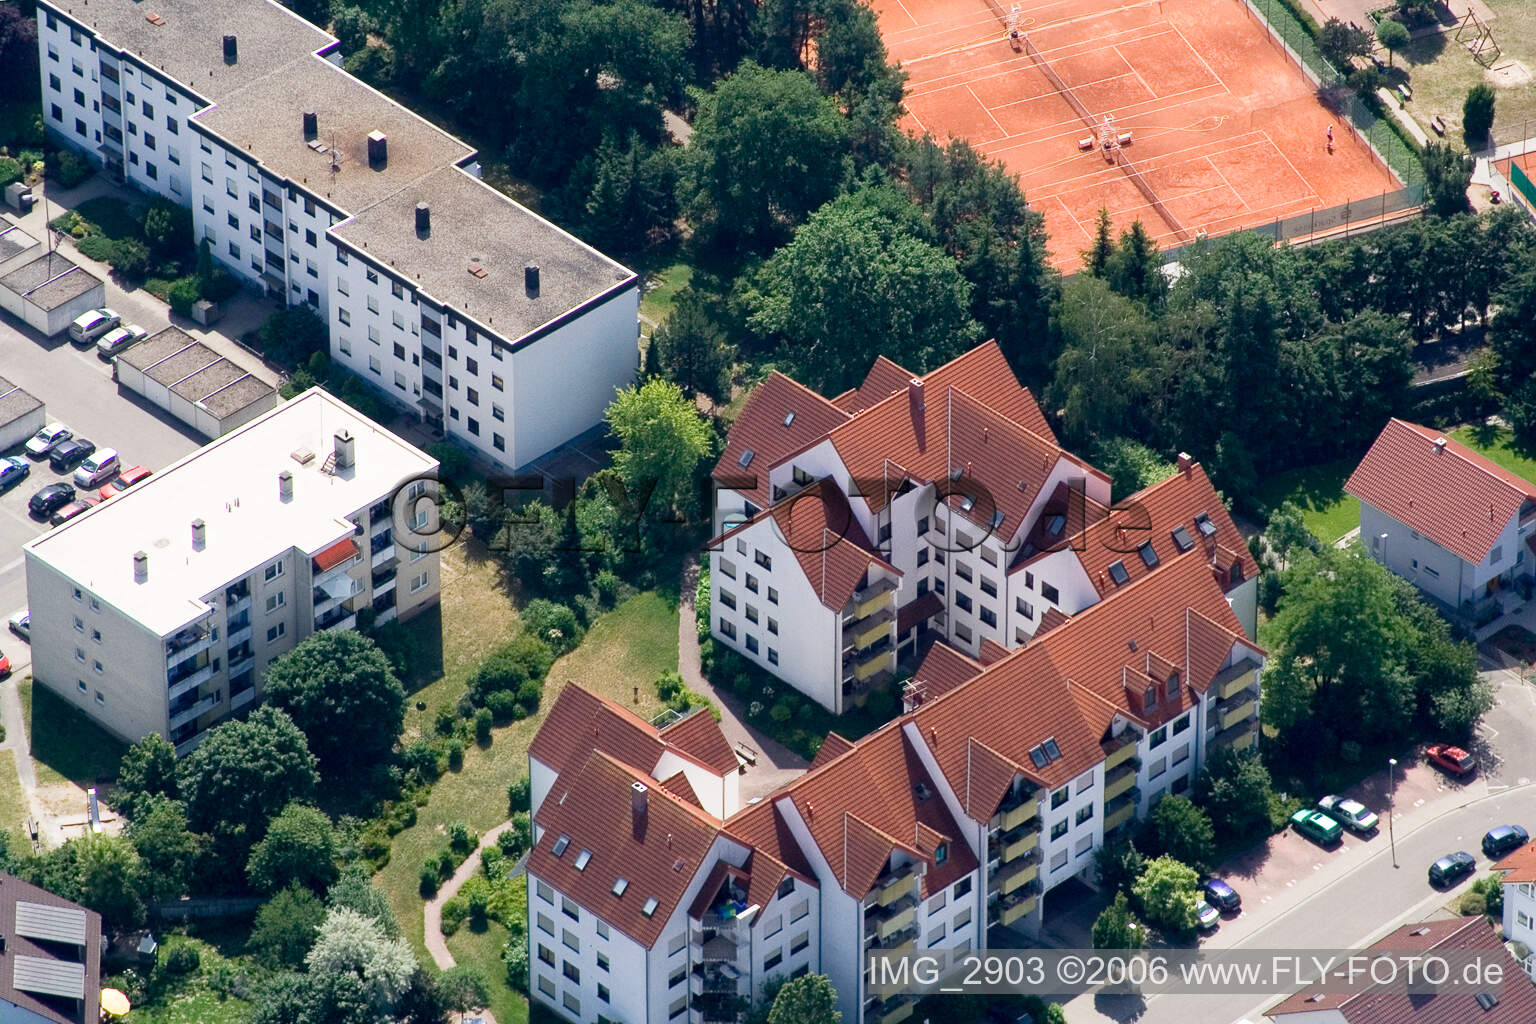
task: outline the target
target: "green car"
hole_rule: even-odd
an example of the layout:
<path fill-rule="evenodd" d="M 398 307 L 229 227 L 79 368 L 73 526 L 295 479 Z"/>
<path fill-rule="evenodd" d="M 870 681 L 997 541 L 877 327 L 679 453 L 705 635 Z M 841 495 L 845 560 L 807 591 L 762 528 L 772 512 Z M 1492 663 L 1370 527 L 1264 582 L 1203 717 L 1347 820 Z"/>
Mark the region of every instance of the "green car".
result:
<path fill-rule="evenodd" d="M 1300 833 L 1321 844 L 1330 845 L 1339 841 L 1342 834 L 1342 826 L 1333 818 L 1319 811 L 1306 809 L 1295 812 L 1290 819 L 1290 824 Z"/>

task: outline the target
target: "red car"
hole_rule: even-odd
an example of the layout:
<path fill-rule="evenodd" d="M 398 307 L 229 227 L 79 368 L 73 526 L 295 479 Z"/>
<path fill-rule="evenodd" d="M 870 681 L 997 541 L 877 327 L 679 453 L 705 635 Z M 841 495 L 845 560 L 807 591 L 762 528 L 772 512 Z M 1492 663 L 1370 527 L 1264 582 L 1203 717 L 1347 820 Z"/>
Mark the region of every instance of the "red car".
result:
<path fill-rule="evenodd" d="M 99 498 L 104 501 L 151 475 L 152 471 L 145 466 L 139 465 L 121 470 L 116 479 L 100 489 Z"/>
<path fill-rule="evenodd" d="M 12 671 L 12 667 L 8 657 L 0 652 L 0 680 L 9 677 Z"/>
<path fill-rule="evenodd" d="M 1426 748 L 1425 754 L 1428 761 L 1448 774 L 1458 777 L 1468 777 L 1474 773 L 1476 764 L 1471 755 L 1461 748 L 1447 744 L 1433 744 Z"/>

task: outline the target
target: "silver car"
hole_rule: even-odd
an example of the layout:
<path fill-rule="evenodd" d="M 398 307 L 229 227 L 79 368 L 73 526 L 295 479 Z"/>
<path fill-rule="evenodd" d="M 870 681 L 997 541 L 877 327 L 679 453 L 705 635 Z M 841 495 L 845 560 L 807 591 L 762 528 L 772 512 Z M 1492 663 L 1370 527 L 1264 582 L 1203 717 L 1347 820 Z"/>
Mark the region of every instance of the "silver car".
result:
<path fill-rule="evenodd" d="M 121 315 L 105 306 L 82 313 L 69 326 L 69 336 L 74 343 L 82 346 L 92 342 L 102 335 L 118 327 L 122 321 Z"/>
<path fill-rule="evenodd" d="M 54 448 L 73 437 L 73 431 L 61 422 L 52 422 L 40 429 L 25 445 L 25 450 L 28 455 L 38 459 L 46 457 Z"/>
<path fill-rule="evenodd" d="M 136 344 L 148 337 L 148 331 L 134 323 L 115 328 L 104 335 L 96 342 L 98 356 L 103 359 L 109 359 L 131 346 Z"/>
<path fill-rule="evenodd" d="M 1357 801 L 1329 794 L 1318 801 L 1317 807 L 1354 832 L 1361 834 L 1372 833 L 1379 825 L 1379 816 Z"/>

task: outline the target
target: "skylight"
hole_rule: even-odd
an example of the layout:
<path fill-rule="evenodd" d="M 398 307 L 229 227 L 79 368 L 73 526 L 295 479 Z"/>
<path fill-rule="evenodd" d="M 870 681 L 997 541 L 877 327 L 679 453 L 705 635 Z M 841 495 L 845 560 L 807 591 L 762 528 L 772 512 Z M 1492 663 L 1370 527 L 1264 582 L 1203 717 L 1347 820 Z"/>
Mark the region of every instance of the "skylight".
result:
<path fill-rule="evenodd" d="M 1142 560 L 1148 568 L 1154 568 L 1159 565 L 1160 560 L 1151 542 L 1147 541 L 1141 544 L 1138 548 L 1138 552 Z"/>
<path fill-rule="evenodd" d="M 1111 578 L 1117 585 L 1124 585 L 1129 582 L 1129 574 L 1122 560 L 1117 560 L 1108 567 L 1108 571 Z"/>
<path fill-rule="evenodd" d="M 1029 756 L 1036 769 L 1041 769 L 1045 767 L 1049 764 L 1049 759 L 1045 754 L 1042 746 L 1036 746 L 1029 751 Z"/>
<path fill-rule="evenodd" d="M 968 495 L 963 495 L 960 503 L 960 507 L 963 512 L 967 512 L 971 511 L 975 504 L 973 496 Z"/>
<path fill-rule="evenodd" d="M 1042 746 L 1045 753 L 1051 762 L 1061 758 L 1062 754 L 1058 744 L 1054 737 L 1051 737 L 1046 740 Z"/>
<path fill-rule="evenodd" d="M 1188 531 L 1184 526 L 1181 525 L 1171 532 L 1171 537 L 1180 552 L 1185 552 L 1191 549 L 1194 543 Z"/>
<path fill-rule="evenodd" d="M 586 849 L 582 849 L 574 863 L 574 867 L 579 871 L 584 870 L 590 860 L 591 855 L 590 851 Z"/>
<path fill-rule="evenodd" d="M 656 898 L 652 897 L 646 900 L 642 908 L 642 912 L 645 916 L 649 917 L 653 916 L 659 905 L 659 901 Z"/>
<path fill-rule="evenodd" d="M 552 849 L 552 854 L 557 858 L 562 857 L 570 841 L 567 835 L 562 834 L 557 837 Z"/>
<path fill-rule="evenodd" d="M 1207 538 L 1212 537 L 1216 534 L 1217 530 L 1215 525 L 1206 513 L 1200 513 L 1195 518 L 1196 525 L 1202 535 Z"/>
<path fill-rule="evenodd" d="M 739 466 L 746 468 L 751 462 L 755 455 L 755 451 L 749 448 L 744 450 L 738 461 Z"/>
<path fill-rule="evenodd" d="M 994 529 L 998 528 L 1002 523 L 1005 517 L 1005 513 L 1001 510 L 995 510 L 991 520 L 991 527 Z"/>
<path fill-rule="evenodd" d="M 615 882 L 612 887 L 612 893 L 617 897 L 622 897 L 629 883 L 627 879 L 621 876 Z"/>
<path fill-rule="evenodd" d="M 783 422 L 783 426 L 787 428 L 787 427 L 791 426 L 795 418 L 796 413 L 792 410 L 785 415 Z"/>

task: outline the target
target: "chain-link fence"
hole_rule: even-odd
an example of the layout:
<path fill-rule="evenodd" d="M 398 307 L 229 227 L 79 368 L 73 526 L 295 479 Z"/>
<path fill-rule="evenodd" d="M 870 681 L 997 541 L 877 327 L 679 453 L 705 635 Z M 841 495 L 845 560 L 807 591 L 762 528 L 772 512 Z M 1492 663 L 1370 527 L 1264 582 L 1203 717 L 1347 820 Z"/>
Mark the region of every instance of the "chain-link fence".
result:
<path fill-rule="evenodd" d="M 1291 6 L 1283 0 L 1242 0 L 1250 13 L 1263 23 L 1270 36 L 1275 39 L 1324 96 L 1325 101 L 1335 109 L 1346 124 L 1407 187 L 1424 181 L 1423 165 L 1418 156 L 1389 121 L 1367 105 L 1347 83 L 1346 79 L 1321 52 L 1314 37 Z"/>
<path fill-rule="evenodd" d="M 1422 207 L 1425 186 L 1417 184 L 1331 207 L 1313 210 L 1245 229 L 1280 242 L 1299 240 L 1323 240 L 1371 231 L 1398 220 L 1403 216 Z M 1180 262 L 1208 244 L 1206 240 L 1200 239 L 1187 245 L 1162 250 L 1166 262 Z"/>

